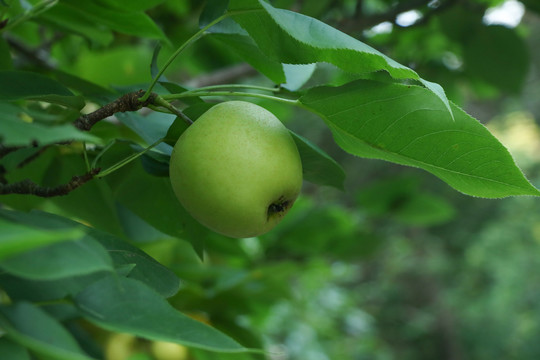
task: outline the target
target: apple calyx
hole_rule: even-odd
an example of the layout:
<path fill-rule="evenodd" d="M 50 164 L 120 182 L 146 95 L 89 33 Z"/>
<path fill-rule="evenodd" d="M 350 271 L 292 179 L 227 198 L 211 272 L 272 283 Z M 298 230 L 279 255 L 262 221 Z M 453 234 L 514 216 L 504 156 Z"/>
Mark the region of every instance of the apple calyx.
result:
<path fill-rule="evenodd" d="M 283 196 L 280 197 L 280 198 L 269 205 L 267 211 L 267 219 L 278 216 L 284 216 L 288 211 L 294 202 L 295 201 L 288 200 Z"/>

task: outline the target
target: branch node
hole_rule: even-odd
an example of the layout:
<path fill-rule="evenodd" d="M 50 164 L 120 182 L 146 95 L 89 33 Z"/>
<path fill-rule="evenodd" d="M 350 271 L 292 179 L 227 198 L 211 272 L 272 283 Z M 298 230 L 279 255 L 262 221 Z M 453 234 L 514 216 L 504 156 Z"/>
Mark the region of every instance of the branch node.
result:
<path fill-rule="evenodd" d="M 83 131 L 88 131 L 98 122 L 119 112 L 136 111 L 151 104 L 155 101 L 157 94 L 153 93 L 144 101 L 139 100 L 144 96 L 145 92 L 143 89 L 138 91 L 132 92 L 126 94 L 96 110 L 88 114 L 82 115 L 74 121 L 74 126 Z"/>

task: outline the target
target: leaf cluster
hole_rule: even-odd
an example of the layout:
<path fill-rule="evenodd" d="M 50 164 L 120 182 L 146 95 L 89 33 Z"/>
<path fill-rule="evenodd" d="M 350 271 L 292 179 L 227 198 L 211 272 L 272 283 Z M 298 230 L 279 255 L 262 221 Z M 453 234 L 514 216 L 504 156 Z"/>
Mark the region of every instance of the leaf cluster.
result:
<path fill-rule="evenodd" d="M 318 120 L 332 136 L 334 146 L 342 153 L 425 170 L 459 192 L 476 197 L 497 198 L 519 195 L 540 195 L 540 191 L 528 181 L 507 149 L 487 128 L 450 100 L 436 76 L 427 78 L 419 67 L 407 66 L 362 41 L 316 19 L 332 2 L 302 2 L 303 14 L 260 0 L 208 1 L 203 8 L 198 2 L 148 1 L 0 0 L 0 203 L 0 327 L 5 335 L 0 338 L 0 352 L 12 358 L 95 359 L 104 357 L 105 339 L 113 333 L 129 333 L 142 346 L 164 341 L 188 348 L 196 359 L 210 358 L 212 352 L 222 352 L 223 358 L 252 359 L 259 357 L 253 348 L 265 348 L 265 339 L 253 333 L 258 326 L 273 331 L 266 314 L 280 299 L 298 296 L 290 282 L 294 273 L 305 294 L 316 293 L 318 275 L 353 286 L 356 277 L 338 276 L 328 270 L 328 264 L 370 255 L 380 247 L 385 234 L 374 230 L 383 215 L 412 226 L 437 226 L 456 216 L 455 208 L 440 197 L 422 189 L 420 183 L 401 178 L 383 181 L 356 195 L 347 208 L 307 195 L 301 198 L 280 227 L 265 237 L 232 243 L 200 226 L 176 201 L 167 175 L 172 146 L 188 125 L 217 102 L 232 98 L 251 99 L 279 114 L 304 119 L 302 127 L 287 121 L 301 156 L 307 188 L 337 193 L 328 188 L 345 190 L 345 168 L 304 131 Z M 478 25 L 474 37 L 462 49 L 468 72 L 492 86 L 515 91 L 521 87 L 526 70 L 516 33 L 500 27 Z M 449 43 L 459 43 L 466 34 L 448 25 L 462 10 L 442 16 L 430 26 L 443 29 Z M 257 73 L 257 77 L 227 81 L 235 71 L 220 72 L 209 85 L 196 76 L 236 64 L 241 61 L 240 75 Z M 517 54 L 513 57 L 502 57 L 488 44 L 494 36 Z M 397 14 L 390 1 L 367 1 L 386 9 L 378 14 Z M 332 313 L 332 321 L 341 321 L 347 305 Z M 391 46 L 400 55 L 401 45 L 381 39 L 381 47 Z M 502 67 L 509 68 L 510 77 L 494 78 Z M 494 62 L 479 61 L 480 53 L 497 58 Z M 194 12 L 200 12 L 199 30 L 194 29 Z M 321 73 L 331 68 L 331 80 L 321 80 Z M 374 349 L 383 342 L 372 337 Z M 310 247 L 297 242 L 309 238 Z M 311 306 L 328 306 L 321 300 Z M 361 348 L 359 356 L 373 351 Z M 422 8 L 427 19 L 431 10 Z M 409 63 L 415 59 L 399 55 Z"/>

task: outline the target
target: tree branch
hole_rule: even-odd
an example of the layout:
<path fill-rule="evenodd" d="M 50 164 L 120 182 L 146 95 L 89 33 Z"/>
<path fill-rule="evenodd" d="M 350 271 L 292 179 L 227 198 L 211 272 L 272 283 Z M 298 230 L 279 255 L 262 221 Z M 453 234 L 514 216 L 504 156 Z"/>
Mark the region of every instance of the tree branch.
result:
<path fill-rule="evenodd" d="M 26 179 L 22 181 L 10 184 L 4 184 L 0 183 L 0 195 L 13 194 L 20 194 L 33 195 L 41 197 L 50 197 L 67 195 L 70 192 L 81 186 L 95 177 L 99 173 L 101 169 L 97 168 L 79 176 L 73 176 L 68 183 L 52 187 L 47 187 L 41 186 L 32 181 L 33 180 Z"/>
<path fill-rule="evenodd" d="M 98 122 L 118 112 L 136 111 L 151 104 L 160 106 L 164 106 L 169 110 L 173 109 L 175 114 L 182 117 L 189 125 L 192 121 L 171 105 L 167 103 L 155 93 L 151 93 L 147 100 L 141 101 L 141 98 L 145 95 L 145 91 L 140 90 L 134 92 L 128 93 L 122 96 L 110 103 L 89 114 L 82 115 L 74 121 L 74 127 L 84 131 L 88 131 Z M 73 176 L 68 183 L 52 187 L 48 187 L 42 186 L 28 179 L 9 184 L 5 177 L 5 169 L 0 166 L 0 195 L 11 194 L 20 194 L 33 195 L 41 197 L 50 197 L 66 195 L 94 178 L 102 170 L 98 168 L 93 169 L 82 175 L 78 176 Z M 47 148 L 45 147 L 36 153 L 25 159 L 18 166 L 23 167 L 28 163 L 36 159 Z M 0 158 L 22 147 L 7 147 L 0 144 Z"/>
<path fill-rule="evenodd" d="M 81 130 L 88 131 L 98 122 L 118 112 L 136 111 L 151 104 L 153 104 L 157 94 L 153 93 L 151 95 L 146 101 L 140 101 L 140 98 L 146 93 L 142 90 L 139 91 L 128 93 L 108 104 L 91 113 L 81 116 L 74 122 L 74 126 Z"/>

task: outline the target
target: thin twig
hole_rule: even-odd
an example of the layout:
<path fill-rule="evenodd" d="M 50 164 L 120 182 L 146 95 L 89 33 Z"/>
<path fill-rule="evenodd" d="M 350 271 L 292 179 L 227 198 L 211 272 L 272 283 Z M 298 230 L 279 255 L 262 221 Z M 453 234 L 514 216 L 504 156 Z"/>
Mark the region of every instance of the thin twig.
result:
<path fill-rule="evenodd" d="M 50 197 L 67 195 L 70 192 L 81 186 L 95 177 L 99 173 L 101 169 L 97 168 L 79 176 L 73 176 L 68 183 L 52 187 L 40 186 L 31 180 L 27 179 L 17 182 L 9 184 L 4 184 L 0 183 L 0 195 L 13 194 L 18 194 L 33 195 L 41 197 Z"/>

